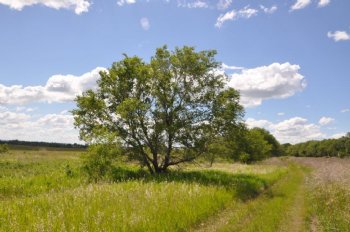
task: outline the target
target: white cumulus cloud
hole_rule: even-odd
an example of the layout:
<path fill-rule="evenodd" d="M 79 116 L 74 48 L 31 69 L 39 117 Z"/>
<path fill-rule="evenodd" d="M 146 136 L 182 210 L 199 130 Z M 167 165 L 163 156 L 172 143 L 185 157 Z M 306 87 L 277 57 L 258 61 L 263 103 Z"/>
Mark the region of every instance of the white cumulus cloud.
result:
<path fill-rule="evenodd" d="M 270 131 L 276 138 L 280 143 L 290 143 L 294 144 L 296 143 L 325 138 L 325 134 L 321 132 L 321 129 L 319 125 L 311 123 L 309 123 L 307 119 L 300 117 L 295 117 L 288 119 L 278 123 L 273 123 L 267 120 L 256 120 L 252 118 L 247 119 L 246 122 L 249 128 L 256 127 L 261 127 L 266 129 Z"/>
<path fill-rule="evenodd" d="M 141 18 L 140 22 L 141 26 L 143 29 L 143 30 L 147 30 L 145 31 L 149 30 L 150 27 L 150 23 L 148 18 L 144 17 L 145 18 Z"/>
<path fill-rule="evenodd" d="M 328 32 L 327 34 L 328 38 L 332 38 L 333 40 L 337 42 L 339 41 L 343 41 L 350 40 L 350 35 L 345 31 L 337 31 L 333 32 Z"/>
<path fill-rule="evenodd" d="M 277 6 L 274 5 L 269 8 L 266 7 L 262 5 L 260 5 L 260 9 L 250 8 L 252 7 L 246 6 L 239 10 L 234 10 L 234 9 L 223 14 L 220 14 L 216 21 L 215 26 L 215 27 L 220 28 L 221 28 L 223 24 L 227 21 L 232 21 L 237 20 L 242 18 L 245 19 L 249 19 L 254 16 L 256 16 L 261 12 L 265 13 L 266 14 L 270 14 L 274 13 L 277 9 Z M 224 7 L 220 5 L 222 4 L 218 4 L 218 9 L 227 9 Z M 223 1 L 224 3 L 227 1 Z M 220 0 L 219 3 L 221 2 Z"/>
<path fill-rule="evenodd" d="M 220 10 L 224 10 L 228 8 L 232 3 L 232 0 L 219 0 L 217 4 L 217 8 Z"/>
<path fill-rule="evenodd" d="M 234 10 L 230 11 L 229 11 L 224 14 L 221 14 L 217 19 L 216 24 L 215 22 L 215 27 L 221 28 L 220 27 L 227 21 L 231 21 L 235 19 L 237 15 L 236 11 Z"/>
<path fill-rule="evenodd" d="M 248 19 L 252 17 L 257 15 L 259 11 L 257 9 L 251 8 L 248 6 L 245 7 L 239 10 L 238 11 L 234 10 L 229 11 L 224 14 L 220 14 L 220 15 L 217 19 L 215 25 L 215 27 L 221 28 L 222 25 L 227 21 L 231 21 L 236 20 L 240 18 L 243 18 Z"/>
<path fill-rule="evenodd" d="M 278 9 L 276 5 L 274 5 L 269 8 L 262 5 L 260 5 L 261 10 L 265 13 L 267 14 L 271 14 L 273 13 Z"/>
<path fill-rule="evenodd" d="M 238 73 L 229 74 L 229 81 L 227 85 L 240 91 L 241 95 L 241 103 L 245 106 L 256 106 L 261 104 L 263 100 L 272 99 L 279 99 L 288 97 L 293 95 L 298 91 L 302 91 L 306 85 L 304 78 L 299 72 L 300 67 L 297 65 L 275 63 L 268 66 L 264 66 L 250 69 L 244 69 L 243 67 L 231 66 L 222 63 L 222 69 L 217 71 L 221 74 L 226 70 L 234 71 L 239 70 Z M 34 102 L 44 102 L 48 103 L 63 102 L 69 102 L 74 100 L 76 96 L 87 90 L 96 88 L 96 82 L 100 77 L 99 72 L 107 69 L 99 67 L 80 76 L 70 75 L 54 75 L 49 78 L 45 85 L 31 86 L 25 86 L 17 85 L 7 86 L 0 84 L 0 105 L 21 105 Z"/>
<path fill-rule="evenodd" d="M 347 109 L 342 109 L 341 112 L 342 113 L 350 112 L 350 109 L 345 108 Z"/>
<path fill-rule="evenodd" d="M 193 8 L 208 8 L 209 6 L 208 2 L 207 1 L 199 0 L 190 1 L 188 0 L 178 0 L 178 7 Z"/>
<path fill-rule="evenodd" d="M 295 94 L 296 92 L 301 91 L 306 87 L 306 82 L 303 76 L 299 73 L 300 67 L 299 65 L 294 65 L 287 62 L 282 64 L 278 63 L 274 63 L 268 66 L 263 66 L 255 68 L 242 70 L 240 73 L 235 73 L 231 75 L 228 84 L 228 86 L 232 87 L 240 91 L 241 97 L 241 103 L 245 106 L 249 107 L 261 105 L 263 100 L 272 99 L 281 99 L 289 97 Z"/>
<path fill-rule="evenodd" d="M 323 7 L 329 4 L 330 2 L 330 0 L 319 0 L 318 5 L 319 7 Z"/>
<path fill-rule="evenodd" d="M 224 63 L 222 63 L 222 69 L 225 70 L 240 70 L 244 69 L 244 67 L 236 66 L 231 66 Z"/>
<path fill-rule="evenodd" d="M 64 102 L 73 101 L 76 96 L 80 94 L 84 91 L 88 89 L 92 89 L 96 87 L 96 82 L 100 76 L 99 72 L 107 69 L 99 67 L 91 71 L 84 74 L 80 76 L 68 75 L 55 75 L 49 78 L 46 84 L 42 86 L 28 86 L 24 87 L 20 85 L 7 86 L 0 84 L 0 104 L 23 104 L 33 102 L 46 102 L 50 103 L 57 102 Z"/>
<path fill-rule="evenodd" d="M 89 1 L 85 0 L 0 0 L 0 4 L 6 5 L 15 10 L 21 10 L 25 7 L 35 5 L 43 5 L 47 7 L 59 10 L 60 9 L 70 9 L 74 10 L 77 15 L 81 14 L 85 12 L 88 12 L 90 5 L 91 5 Z"/>
<path fill-rule="evenodd" d="M 328 117 L 321 117 L 319 121 L 319 124 L 323 126 L 327 125 L 333 122 L 334 122 L 334 118 Z"/>
<path fill-rule="evenodd" d="M 256 16 L 258 12 L 258 10 L 253 8 L 249 8 L 249 6 L 248 6 L 244 7 L 245 8 L 239 10 L 238 13 L 239 16 L 243 18 L 251 18 L 252 16 Z"/>
<path fill-rule="evenodd" d="M 248 118 L 246 121 L 246 123 L 248 127 L 248 128 L 252 128 L 256 127 L 268 129 L 270 130 L 273 125 L 273 123 L 267 120 L 261 119 L 262 120 L 257 120 L 253 118 Z"/>
<path fill-rule="evenodd" d="M 338 139 L 347 135 L 345 134 L 347 133 L 343 132 L 341 133 L 337 133 L 332 135 L 330 138 L 334 139 Z"/>
<path fill-rule="evenodd" d="M 49 114 L 38 117 L 33 117 L 31 114 L 14 112 L 7 110 L 0 110 L 0 129 L 1 139 L 6 140 L 11 140 L 16 139 L 30 141 L 60 142 L 63 143 L 79 143 L 79 135 L 78 131 L 73 127 L 74 119 L 72 115 L 63 112 L 60 114 Z"/>
<path fill-rule="evenodd" d="M 293 10 L 297 10 L 302 9 L 309 5 L 311 2 L 311 0 L 297 0 L 291 7 L 292 12 Z"/>
<path fill-rule="evenodd" d="M 124 6 L 126 3 L 127 5 L 136 3 L 136 0 L 118 0 L 117 3 L 119 6 Z"/>
<path fill-rule="evenodd" d="M 14 123 L 16 123 L 27 120 L 31 117 L 29 115 L 22 113 L 7 111 L 0 111 L 0 119 L 1 123 L 0 125 L 6 125 Z"/>

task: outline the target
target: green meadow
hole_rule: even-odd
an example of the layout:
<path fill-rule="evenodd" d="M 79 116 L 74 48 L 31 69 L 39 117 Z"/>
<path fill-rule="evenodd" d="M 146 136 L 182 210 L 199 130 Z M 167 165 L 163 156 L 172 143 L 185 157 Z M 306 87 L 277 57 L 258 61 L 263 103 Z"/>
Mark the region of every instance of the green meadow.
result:
<path fill-rule="evenodd" d="M 349 190 L 343 182 L 326 187 L 321 178 L 313 175 L 318 171 L 311 165 L 298 159 L 275 158 L 252 165 L 219 162 L 210 167 L 204 162 L 175 168 L 164 174 L 152 175 L 133 164 L 116 166 L 111 172 L 110 178 L 94 182 L 90 181 L 82 169 L 83 151 L 56 151 L 41 149 L 37 150 L 13 150 L 0 156 L 0 231 L 345 231 L 349 230 Z"/>

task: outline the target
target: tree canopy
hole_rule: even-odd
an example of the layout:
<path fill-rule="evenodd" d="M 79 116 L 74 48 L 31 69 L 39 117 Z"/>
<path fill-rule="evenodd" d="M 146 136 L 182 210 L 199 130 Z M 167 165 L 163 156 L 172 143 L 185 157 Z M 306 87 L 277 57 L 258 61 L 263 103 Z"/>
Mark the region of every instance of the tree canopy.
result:
<path fill-rule="evenodd" d="M 120 61 L 116 62 L 106 71 L 101 71 L 96 90 L 89 90 L 76 98 L 77 107 L 73 112 L 76 127 L 80 129 L 80 137 L 89 144 L 110 141 L 119 144 L 125 149 L 125 153 L 137 159 L 152 173 L 165 172 L 169 166 L 193 160 L 207 151 L 211 140 L 231 132 L 241 124 L 244 112 L 243 108 L 239 103 L 239 94 L 236 90 L 225 86 L 226 76 L 217 71 L 221 64 L 215 60 L 216 50 L 211 50 L 198 52 L 192 47 L 177 48 L 172 52 L 165 46 L 157 49 L 155 54 L 148 63 L 136 56 L 130 57 L 126 56 Z"/>
<path fill-rule="evenodd" d="M 277 156 L 281 156 L 283 155 L 283 151 L 281 146 L 280 144 L 274 136 L 268 131 L 265 129 L 256 127 L 251 129 L 251 130 L 255 131 L 263 136 L 263 138 L 271 147 L 270 152 L 268 156 L 272 156 L 276 157 Z"/>

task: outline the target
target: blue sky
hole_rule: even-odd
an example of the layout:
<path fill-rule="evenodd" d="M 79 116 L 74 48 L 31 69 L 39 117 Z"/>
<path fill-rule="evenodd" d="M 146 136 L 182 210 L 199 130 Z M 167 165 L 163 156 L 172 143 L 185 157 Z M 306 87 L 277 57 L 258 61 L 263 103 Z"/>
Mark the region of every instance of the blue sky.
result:
<path fill-rule="evenodd" d="M 195 46 L 197 50 L 214 49 L 218 51 L 217 59 L 224 64 L 222 70 L 230 76 L 229 85 L 241 91 L 242 102 L 246 107 L 246 118 L 248 125 L 264 127 L 269 130 L 282 142 L 294 143 L 311 139 L 338 137 L 350 130 L 350 1 L 344 0 L 255 0 L 219 0 L 215 1 L 195 0 L 106 0 L 102 1 L 76 0 L 61 1 L 57 0 L 0 0 L 0 139 L 13 139 L 67 142 L 79 142 L 78 133 L 72 126 L 73 119 L 69 112 L 75 105 L 72 99 L 83 91 L 94 86 L 99 71 L 110 66 L 113 62 L 121 59 L 123 53 L 140 56 L 147 61 L 153 54 L 156 48 L 166 44 L 171 48 L 186 45 Z"/>

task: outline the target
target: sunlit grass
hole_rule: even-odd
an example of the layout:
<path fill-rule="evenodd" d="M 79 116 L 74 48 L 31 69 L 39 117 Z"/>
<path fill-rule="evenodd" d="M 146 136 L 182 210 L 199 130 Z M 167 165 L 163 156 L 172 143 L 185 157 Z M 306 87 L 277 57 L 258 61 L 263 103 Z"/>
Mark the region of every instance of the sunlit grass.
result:
<path fill-rule="evenodd" d="M 59 193 L 50 193 L 31 198 L 27 198 L 2 202 L 0 217 L 0 227 L 2 231 L 34 231 L 38 230 L 47 231 L 136 231 L 172 231 L 186 228 L 192 223 L 206 216 L 223 207 L 234 196 L 228 191 L 211 186 L 201 186 L 195 183 L 189 184 L 170 182 L 157 183 L 153 182 L 144 183 L 140 181 L 131 181 L 123 183 L 114 184 L 90 185 Z"/>
<path fill-rule="evenodd" d="M 232 163 L 226 162 L 220 162 L 218 163 L 214 163 L 211 167 L 207 164 L 193 165 L 187 165 L 185 169 L 196 170 L 218 170 L 237 174 L 241 173 L 248 174 L 265 174 L 272 173 L 276 171 L 281 169 L 285 169 L 284 167 L 280 167 L 275 165 L 251 164 Z"/>
<path fill-rule="evenodd" d="M 341 185 L 337 183 L 331 184 L 322 184 L 310 190 L 309 194 L 310 198 L 310 217 L 309 219 L 311 224 L 314 223 L 313 227 L 317 227 L 320 231 L 350 231 L 350 187 L 348 186 Z"/>
<path fill-rule="evenodd" d="M 80 175 L 80 168 L 79 153 L 68 152 L 42 151 L 12 151 L 8 154 L 0 156 L 0 200 L 6 198 L 24 196 L 31 196 L 49 191 L 55 190 L 59 191 L 68 188 L 76 187 L 82 184 L 83 180 Z"/>
<path fill-rule="evenodd" d="M 0 157 L 0 231 L 183 231 L 215 214 L 233 202 L 238 202 L 242 204 L 258 196 L 287 173 L 287 168 L 261 165 L 219 164 L 211 168 L 198 168 L 198 166 L 191 166 L 181 170 L 172 170 L 168 173 L 152 176 L 145 171 L 134 165 L 116 166 L 111 172 L 107 178 L 98 183 L 88 185 L 88 180 L 81 168 L 80 152 L 58 151 L 12 151 L 11 153 Z"/>
<path fill-rule="evenodd" d="M 231 217 L 228 223 L 222 227 L 219 231 L 292 231 L 298 231 L 296 227 L 283 230 L 284 226 L 291 218 L 288 217 L 288 211 L 292 206 L 294 202 L 296 194 L 303 179 L 305 171 L 297 166 L 290 166 L 287 174 L 274 185 L 270 189 L 257 199 L 243 204 L 243 203 L 236 205 Z M 304 227 L 304 223 L 303 221 L 301 226 Z"/>

